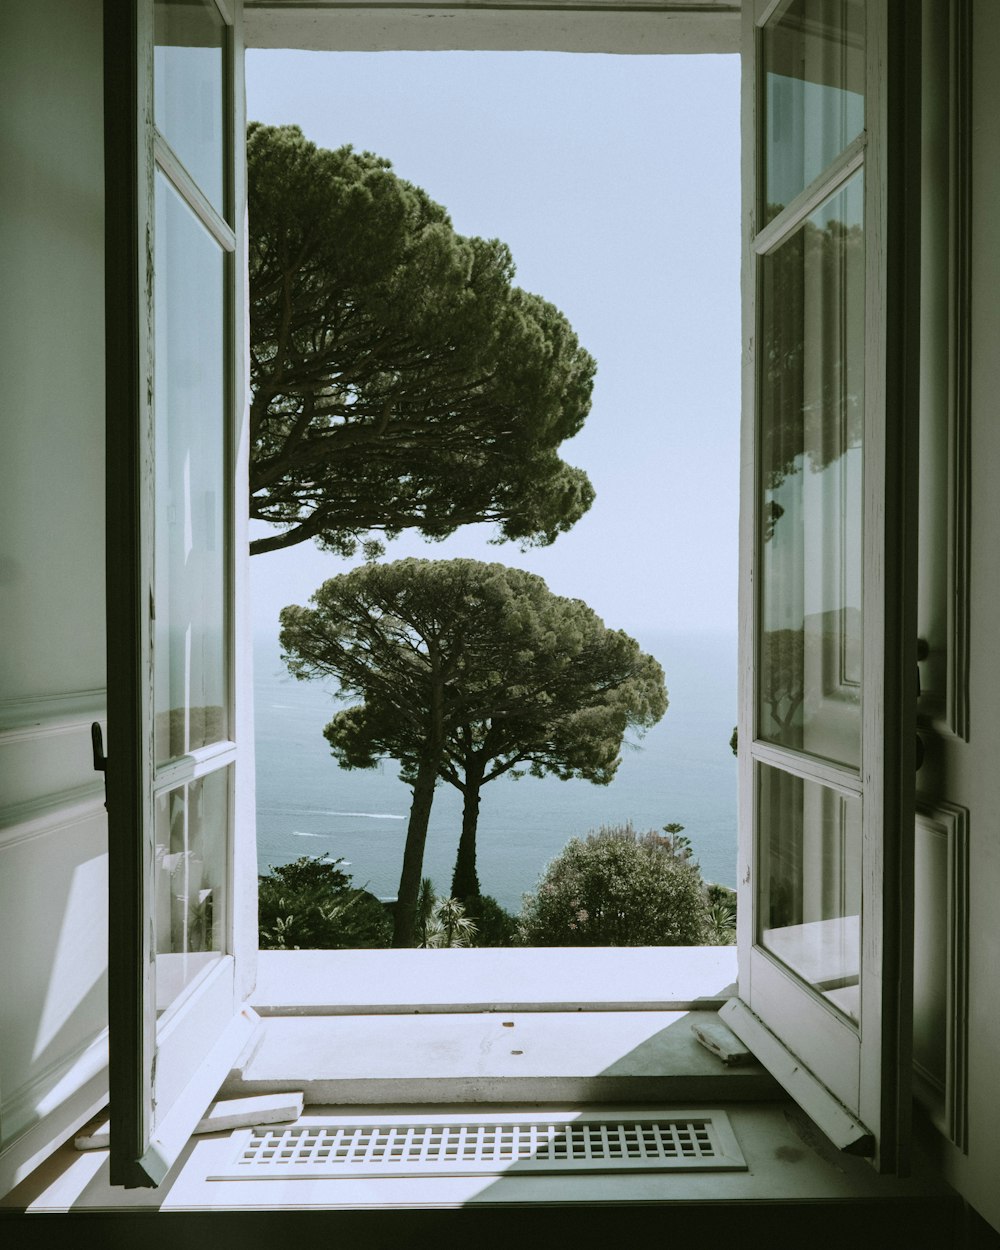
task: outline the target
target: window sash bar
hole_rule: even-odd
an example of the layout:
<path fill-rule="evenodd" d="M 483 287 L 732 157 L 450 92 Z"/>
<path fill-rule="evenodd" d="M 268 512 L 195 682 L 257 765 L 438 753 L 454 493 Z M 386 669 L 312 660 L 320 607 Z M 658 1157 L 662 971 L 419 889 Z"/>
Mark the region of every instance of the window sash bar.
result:
<path fill-rule="evenodd" d="M 227 253 L 232 254 L 236 249 L 236 240 L 234 231 L 218 214 L 159 131 L 156 130 L 154 142 L 154 153 L 157 166 L 174 188 L 178 192 L 216 241 Z"/>
<path fill-rule="evenodd" d="M 770 222 L 754 237 L 752 246 L 754 254 L 758 256 L 768 255 L 775 250 L 826 200 L 833 194 L 863 165 L 867 134 L 862 131 L 838 156 L 828 167 L 801 192 Z"/>
<path fill-rule="evenodd" d="M 863 789 L 862 779 L 856 772 L 825 762 L 807 754 L 756 739 L 751 746 L 751 752 L 754 763 L 766 764 L 805 780 L 816 782 L 848 796 L 860 797 Z"/>

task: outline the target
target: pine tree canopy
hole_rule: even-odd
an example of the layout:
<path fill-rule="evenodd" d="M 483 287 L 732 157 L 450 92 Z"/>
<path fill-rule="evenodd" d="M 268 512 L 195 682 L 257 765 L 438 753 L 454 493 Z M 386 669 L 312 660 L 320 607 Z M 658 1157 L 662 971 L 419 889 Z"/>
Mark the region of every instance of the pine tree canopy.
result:
<path fill-rule="evenodd" d="M 580 430 L 589 410 L 596 366 L 561 312 L 544 300 L 513 285 L 514 264 L 505 243 L 457 235 L 444 209 L 392 171 L 389 162 L 370 153 L 319 149 L 294 126 L 271 127 L 252 122 L 248 129 L 251 430 L 250 515 L 274 524 L 276 532 L 251 543 L 254 554 L 309 540 L 344 555 L 410 527 L 435 540 L 470 522 L 495 522 L 498 539 L 543 546 L 571 527 L 589 507 L 595 494 L 586 473 L 560 460 L 558 446 Z"/>

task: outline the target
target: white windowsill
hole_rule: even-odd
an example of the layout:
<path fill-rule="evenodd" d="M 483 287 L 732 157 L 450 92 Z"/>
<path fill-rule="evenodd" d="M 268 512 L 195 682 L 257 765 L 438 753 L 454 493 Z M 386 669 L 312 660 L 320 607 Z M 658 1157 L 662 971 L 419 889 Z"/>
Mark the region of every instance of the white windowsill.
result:
<path fill-rule="evenodd" d="M 502 1011 L 674 1011 L 717 1008 L 735 992 L 737 968 L 736 947 L 648 947 L 644 948 L 573 948 L 260 952 L 256 989 L 249 1003 L 262 1015 L 351 1015 Z"/>
<path fill-rule="evenodd" d="M 446 1063 L 449 1050 L 457 1067 L 472 1050 L 459 1044 L 464 1030 L 492 1030 L 495 1056 L 515 1086 L 517 1065 L 528 1064 L 531 1079 L 570 1081 L 623 1077 L 616 1093 L 627 1106 L 658 1092 L 655 1105 L 691 1105 L 693 1070 L 680 1072 L 677 1091 L 653 1091 L 645 1078 L 670 1069 L 716 1065 L 726 1087 L 701 1091 L 704 1105 L 725 1106 L 750 1168 L 746 1172 L 525 1176 L 511 1172 L 485 1177 L 272 1181 L 209 1181 L 229 1160 L 235 1143 L 228 1132 L 191 1139 L 159 1190 L 113 1190 L 108 1184 L 108 1151 L 77 1152 L 68 1143 L 2 1201 L 0 1208 L 35 1211 L 130 1210 L 373 1209 L 549 1204 L 796 1201 L 927 1196 L 942 1191 L 940 1179 L 924 1173 L 907 1182 L 878 1177 L 864 1161 L 840 1154 L 805 1122 L 801 1128 L 788 1101 L 752 1092 L 756 1068 L 727 1070 L 690 1038 L 688 1010 L 711 1008 L 731 993 L 736 971 L 734 948 L 647 948 L 643 949 L 318 952 L 263 952 L 254 1004 L 276 1039 L 283 1030 L 328 1030 L 346 1039 L 345 1058 L 328 1057 L 354 1081 L 396 1079 L 388 1052 L 370 1035 L 380 1029 L 431 1031 L 426 1053 Z M 482 1112 L 496 1093 L 490 1059 L 477 1044 L 472 1103 L 451 1103 L 450 1112 Z M 443 1113 L 442 1103 L 395 1105 L 383 1097 L 370 1113 Z M 312 1103 L 299 1123 L 320 1122 L 338 1109 Z M 411 1045 L 397 1051 L 432 1077 Z M 578 1110 L 587 1099 L 567 1099 L 565 1111 Z M 263 1061 L 275 1052 L 265 1042 L 258 1052 Z"/>

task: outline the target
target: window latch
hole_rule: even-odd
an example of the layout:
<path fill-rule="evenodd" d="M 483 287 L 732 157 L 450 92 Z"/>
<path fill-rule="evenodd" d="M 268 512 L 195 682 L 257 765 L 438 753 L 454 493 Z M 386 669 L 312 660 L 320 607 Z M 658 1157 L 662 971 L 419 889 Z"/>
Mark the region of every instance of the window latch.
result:
<path fill-rule="evenodd" d="M 93 756 L 93 770 L 103 772 L 105 776 L 105 806 L 107 810 L 107 758 L 104 752 L 102 731 L 100 723 L 95 721 L 91 726 L 91 736 Z"/>
<path fill-rule="evenodd" d="M 916 656 L 917 660 L 916 673 L 916 697 L 919 702 L 922 695 L 921 678 L 920 674 L 919 663 L 926 660 L 929 655 L 929 646 L 926 640 L 918 637 Z M 925 746 L 918 732 L 916 739 L 915 768 L 918 772 L 923 765 L 925 754 Z"/>

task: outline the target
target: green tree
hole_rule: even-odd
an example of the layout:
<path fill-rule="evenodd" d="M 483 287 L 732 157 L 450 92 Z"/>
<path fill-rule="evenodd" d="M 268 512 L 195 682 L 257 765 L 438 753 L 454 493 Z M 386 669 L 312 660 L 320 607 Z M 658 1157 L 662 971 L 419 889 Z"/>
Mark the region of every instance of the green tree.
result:
<path fill-rule="evenodd" d="M 431 756 L 436 758 L 436 773 L 463 793 L 463 823 L 451 892 L 475 915 L 481 891 L 476 870 L 476 844 L 481 788 L 508 772 L 579 778 L 606 785 L 615 775 L 626 730 L 643 731 L 661 718 L 668 705 L 661 666 L 624 632 L 609 630 L 584 602 L 553 595 L 540 577 L 514 568 L 467 561 L 406 561 L 387 566 L 402 599 L 420 594 L 421 613 L 408 612 L 406 636 L 390 631 L 371 643 L 364 659 L 373 674 L 370 682 L 362 674 L 355 685 L 365 702 L 342 710 L 324 730 L 337 761 L 345 768 L 370 768 L 386 757 L 398 760 L 415 793 L 432 793 L 429 776 Z M 417 654 L 428 664 L 434 655 L 441 669 L 435 697 L 431 681 L 410 681 L 392 690 L 382 678 L 387 662 L 412 674 Z M 315 634 L 305 642 L 309 672 L 344 673 L 347 666 L 330 664 L 331 652 Z M 304 658 L 302 628 L 282 636 L 284 646 Z M 327 615 L 322 628 L 332 637 L 343 623 L 338 615 Z M 357 570 L 354 582 L 382 581 L 384 574 Z M 430 725 L 427 699 L 438 698 L 440 717 Z M 334 594 L 338 613 L 344 599 L 328 582 L 316 596 Z M 401 882 L 401 900 L 413 889 L 412 869 L 405 892 Z M 414 846 L 422 836 L 414 825 Z"/>
<path fill-rule="evenodd" d="M 251 551 L 258 554 L 311 539 L 343 555 L 410 527 L 435 540 L 470 522 L 494 521 L 501 538 L 546 545 L 574 524 L 592 503 L 593 489 L 585 473 L 561 461 L 556 448 L 579 431 L 588 412 L 596 366 L 561 313 L 547 302 L 512 285 L 514 266 L 506 244 L 457 235 L 444 209 L 392 171 L 389 162 L 370 153 L 316 148 L 295 126 L 273 127 L 252 123 L 248 128 L 251 342 L 251 516 L 273 523 L 280 531 L 252 542 Z"/>
<path fill-rule="evenodd" d="M 541 578 L 510 569 L 510 579 L 516 588 L 518 614 L 534 617 L 532 650 L 526 654 L 519 639 L 500 634 L 491 661 L 503 687 L 519 695 L 520 703 L 508 713 L 502 706 L 481 716 L 469 715 L 448 737 L 440 775 L 463 795 L 463 821 L 452 884 L 453 896 L 470 902 L 481 893 L 476 864 L 477 833 L 482 786 L 506 774 L 582 779 L 607 786 L 617 772 L 627 731 L 640 735 L 662 718 L 668 706 L 662 666 L 623 631 L 610 630 L 583 601 L 551 595 Z"/>
<path fill-rule="evenodd" d="M 339 868 L 340 860 L 330 862 L 326 856 L 316 859 L 305 856 L 287 865 L 276 867 L 259 878 L 258 907 L 260 949 L 338 949 L 386 947 L 390 941 L 391 924 L 385 908 L 375 896 L 351 885 L 351 877 Z"/>
<path fill-rule="evenodd" d="M 376 731 L 385 724 L 404 726 L 412 751 L 404 761 L 413 793 L 394 917 L 394 946 L 412 946 L 425 840 L 433 797 L 449 733 L 468 715 L 473 700 L 516 706 L 517 692 L 502 692 L 484 664 L 500 621 L 515 632 L 519 621 L 506 615 L 511 598 L 503 566 L 467 560 L 437 561 L 411 560 L 365 566 L 325 582 L 312 597 L 313 609 L 291 605 L 281 612 L 281 642 L 289 668 L 296 677 L 336 676 L 345 697 L 361 697 L 364 703 L 347 711 L 355 726 L 334 749 L 343 767 L 371 767 L 380 741 Z M 488 674 L 477 686 L 467 679 L 466 669 L 478 658 L 477 672 Z M 531 621 L 521 627 L 527 654 Z"/>
<path fill-rule="evenodd" d="M 525 894 L 519 926 L 522 943 L 531 946 L 604 946 L 699 945 L 710 939 L 712 926 L 705 889 L 698 868 L 670 836 L 650 832 L 638 836 L 630 823 L 620 826 L 604 827 L 584 839 L 574 838 L 547 867 L 534 894 Z"/>
<path fill-rule="evenodd" d="M 468 916 L 461 902 L 453 898 L 440 898 L 436 895 L 432 881 L 428 878 L 423 878 L 420 884 L 417 906 L 417 946 L 426 949 L 447 949 L 474 946 L 477 933 L 477 926 L 472 918 Z"/>
<path fill-rule="evenodd" d="M 731 888 L 715 883 L 707 885 L 706 894 L 709 911 L 709 929 L 708 940 L 710 944 L 721 945 L 735 944 L 737 937 L 737 892 Z"/>

